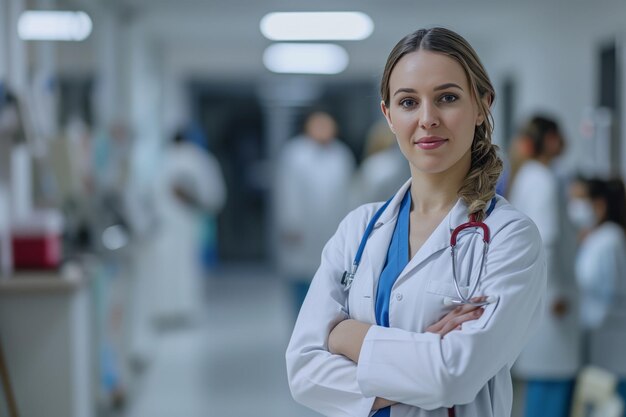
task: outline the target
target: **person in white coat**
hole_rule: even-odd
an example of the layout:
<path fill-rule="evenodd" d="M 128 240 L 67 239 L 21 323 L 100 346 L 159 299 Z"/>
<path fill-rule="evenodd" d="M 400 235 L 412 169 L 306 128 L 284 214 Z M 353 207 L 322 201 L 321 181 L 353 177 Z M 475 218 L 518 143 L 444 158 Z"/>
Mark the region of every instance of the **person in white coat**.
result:
<path fill-rule="evenodd" d="M 585 364 L 598 366 L 616 374 L 619 378 L 618 391 L 626 403 L 626 357 L 623 350 L 626 345 L 626 199 L 623 182 L 618 179 L 607 180 L 591 179 L 583 182 L 586 195 L 570 200 L 570 216 L 577 226 L 588 230 L 580 246 L 576 262 L 576 277 L 581 293 L 580 317 L 585 333 Z"/>
<path fill-rule="evenodd" d="M 226 197 L 226 189 L 220 165 L 215 157 L 196 145 L 187 141 L 182 133 L 177 133 L 172 144 L 165 150 L 163 164 L 155 183 L 155 208 L 157 212 L 158 230 L 154 242 L 154 256 L 153 260 L 155 293 L 154 302 L 156 320 L 165 324 L 176 324 L 192 321 L 197 317 L 202 301 L 202 285 L 203 272 L 200 257 L 202 215 L 207 212 L 217 214 L 224 205 Z"/>
<path fill-rule="evenodd" d="M 410 176 L 409 165 L 400 150 L 393 134 L 384 119 L 371 127 L 367 139 L 365 157 L 355 175 L 353 183 L 353 201 L 352 206 L 356 207 L 362 204 L 388 200 Z"/>
<path fill-rule="evenodd" d="M 319 256 L 324 244 L 333 233 L 336 225 L 348 211 L 350 186 L 355 167 L 354 157 L 349 148 L 337 138 L 337 128 L 335 120 L 326 112 L 315 111 L 306 117 L 303 134 L 288 141 L 282 151 L 277 165 L 275 191 L 275 219 L 278 231 L 278 249 L 277 258 L 281 272 L 290 283 L 295 313 L 295 318 L 305 296 L 319 261 Z"/>
<path fill-rule="evenodd" d="M 411 177 L 387 203 L 365 204 L 347 215 L 323 250 L 322 259 L 296 323 L 286 354 L 288 380 L 293 397 L 299 402 L 326 416 L 459 417 L 509 417 L 512 404 L 511 366 L 541 317 L 546 280 L 545 260 L 539 234 L 533 222 L 495 194 L 495 184 L 503 166 L 491 141 L 492 127 L 490 108 L 496 94 L 487 74 L 473 48 L 459 35 L 445 28 L 421 29 L 403 38 L 390 53 L 381 82 L 381 108 L 411 169 Z M 456 237 L 455 257 L 451 257 L 451 245 Z M 490 241 L 485 258 L 483 239 Z"/>
<path fill-rule="evenodd" d="M 525 417 L 547 416 L 556 417 L 569 416 L 575 378 L 580 366 L 580 333 L 576 301 L 577 295 L 573 261 L 575 253 L 575 238 L 572 225 L 568 221 L 565 193 L 550 165 L 563 152 L 564 142 L 556 122 L 544 116 L 533 116 L 520 133 L 532 147 L 530 158 L 523 163 L 512 181 L 510 200 L 513 205 L 532 219 L 538 227 L 546 252 L 548 271 L 547 301 L 544 316 L 540 323 L 539 329 L 522 352 L 514 368 L 514 374 L 526 382 Z"/>

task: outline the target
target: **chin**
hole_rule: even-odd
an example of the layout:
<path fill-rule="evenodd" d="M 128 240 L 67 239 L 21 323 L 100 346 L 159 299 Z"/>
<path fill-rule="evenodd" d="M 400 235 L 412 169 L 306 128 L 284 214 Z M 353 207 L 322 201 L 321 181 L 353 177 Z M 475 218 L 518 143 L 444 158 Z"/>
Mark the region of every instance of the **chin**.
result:
<path fill-rule="evenodd" d="M 422 161 L 411 162 L 416 171 L 421 173 L 428 174 L 439 174 L 447 171 L 451 168 L 451 164 L 438 158 L 428 158 L 431 159 L 427 161 L 421 160 Z"/>

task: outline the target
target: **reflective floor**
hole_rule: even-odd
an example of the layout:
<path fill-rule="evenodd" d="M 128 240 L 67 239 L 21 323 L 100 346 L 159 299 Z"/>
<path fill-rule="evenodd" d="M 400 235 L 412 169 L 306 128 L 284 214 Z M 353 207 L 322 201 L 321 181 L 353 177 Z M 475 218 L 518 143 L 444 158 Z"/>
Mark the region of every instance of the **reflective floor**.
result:
<path fill-rule="evenodd" d="M 205 316 L 198 325 L 168 330 L 159 334 L 159 347 L 150 366 L 142 378 L 125 417 L 170 417 L 174 416 L 197 417 L 215 416 L 228 417 L 307 417 L 320 416 L 293 402 L 287 385 L 284 355 L 292 324 L 286 287 L 272 272 L 256 268 L 228 268 L 210 279 Z"/>

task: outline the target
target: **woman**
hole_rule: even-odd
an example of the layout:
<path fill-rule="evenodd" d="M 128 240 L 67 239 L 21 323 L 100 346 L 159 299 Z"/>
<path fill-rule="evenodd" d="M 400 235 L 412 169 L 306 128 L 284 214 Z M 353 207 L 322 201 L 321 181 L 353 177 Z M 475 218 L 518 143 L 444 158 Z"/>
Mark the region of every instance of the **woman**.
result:
<path fill-rule="evenodd" d="M 591 226 L 579 249 L 576 264 L 576 276 L 581 292 L 581 322 L 586 332 L 586 356 L 585 361 L 589 364 L 601 367 L 617 374 L 619 379 L 618 392 L 626 402 L 626 358 L 622 352 L 626 343 L 626 245 L 626 198 L 622 181 L 617 179 L 607 181 L 594 179 L 585 181 L 586 196 L 580 198 L 574 206 L 578 208 L 574 217 L 580 227 Z"/>
<path fill-rule="evenodd" d="M 299 316 L 286 354 L 289 385 L 296 400 L 327 416 L 382 416 L 509 416 L 512 400 L 510 368 L 539 318 L 545 286 L 545 265 L 539 234 L 533 223 L 496 194 L 494 190 L 502 165 L 491 142 L 490 108 L 495 92 L 475 52 L 463 38 L 448 29 L 417 30 L 400 41 L 389 56 L 381 84 L 381 108 L 410 166 L 412 177 L 385 206 L 379 203 L 365 205 L 348 214 L 324 249 L 321 262 Z M 450 248 L 452 230 L 467 221 L 469 215 L 487 224 L 492 239 L 483 264 L 483 234 L 462 233 L 456 248 L 455 270 L 460 294 L 455 289 Z M 350 271 L 363 236 L 367 235 L 360 265 L 353 277 L 343 271 Z M 468 291 L 468 280 L 473 286 L 480 274 L 477 292 Z M 476 304 L 456 305 L 461 295 Z"/>
<path fill-rule="evenodd" d="M 580 333 L 577 314 L 576 301 L 577 294 L 574 274 L 575 238 L 572 225 L 567 222 L 567 210 L 563 187 L 551 167 L 552 163 L 563 151 L 564 143 L 558 124 L 549 118 L 542 116 L 533 116 L 522 130 L 521 135 L 529 146 L 528 158 L 522 165 L 513 179 L 509 198 L 512 204 L 531 219 L 538 227 L 546 253 L 547 267 L 547 287 L 545 313 L 537 331 L 522 352 L 513 370 L 514 375 L 526 381 L 525 417 L 547 416 L 556 417 L 569 417 L 575 378 L 580 366 Z"/>

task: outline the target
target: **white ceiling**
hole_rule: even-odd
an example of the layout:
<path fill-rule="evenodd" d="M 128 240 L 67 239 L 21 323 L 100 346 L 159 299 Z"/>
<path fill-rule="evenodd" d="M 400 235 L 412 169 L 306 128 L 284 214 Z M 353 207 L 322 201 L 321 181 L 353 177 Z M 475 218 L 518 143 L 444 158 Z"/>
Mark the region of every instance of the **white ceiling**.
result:
<path fill-rule="evenodd" d="M 313 2 L 298 1 L 204 0 L 72 0 L 66 2 L 68 7 L 82 7 L 95 10 L 93 6 L 116 7 L 123 23 L 145 32 L 152 44 L 157 46 L 165 63 L 182 72 L 195 75 L 242 76 L 258 77 L 268 75 L 262 64 L 262 53 L 271 42 L 262 36 L 259 29 L 259 21 L 266 13 L 274 11 L 338 11 L 359 10 L 372 16 L 375 26 L 373 36 L 363 41 L 339 43 L 346 48 L 350 56 L 350 64 L 343 76 L 367 77 L 377 75 L 389 51 L 402 36 L 418 28 L 440 25 L 452 28 L 467 38 L 487 61 L 498 45 L 516 34 L 530 33 L 547 28 L 558 36 L 561 27 L 567 26 L 568 20 L 578 19 L 589 11 L 605 8 L 610 10 L 623 1 L 617 0 L 519 0 L 389 0 L 337 1 L 321 0 Z M 73 51 L 64 53 L 75 57 L 91 57 L 96 43 L 92 40 L 81 45 L 63 45 L 63 49 L 69 48 Z M 73 63 L 73 68 L 88 68 L 90 64 Z M 98 17 L 96 12 L 94 23 L 97 31 Z M 67 65 L 72 60 L 60 59 Z M 82 48 L 84 53 L 75 53 Z"/>

